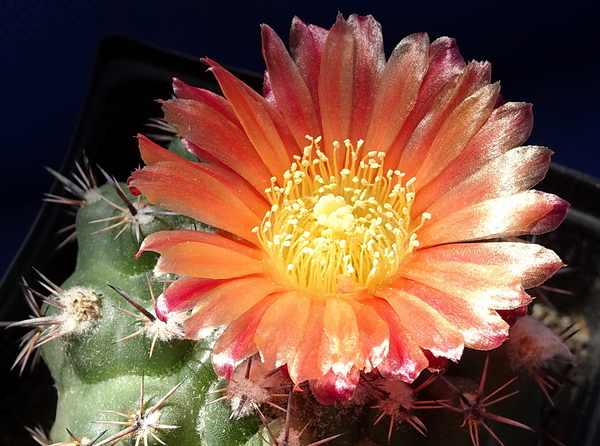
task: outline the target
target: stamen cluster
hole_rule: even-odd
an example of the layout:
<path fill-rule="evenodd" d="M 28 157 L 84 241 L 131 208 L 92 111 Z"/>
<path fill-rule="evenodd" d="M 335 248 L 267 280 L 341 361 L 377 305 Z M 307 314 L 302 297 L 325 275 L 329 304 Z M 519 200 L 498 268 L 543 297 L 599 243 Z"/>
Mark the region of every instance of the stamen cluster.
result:
<path fill-rule="evenodd" d="M 308 138 L 311 142 L 305 149 L 302 157 L 296 156 L 295 161 L 283 176 L 283 185 L 279 186 L 275 177 L 271 179 L 272 186 L 265 191 L 273 207 L 264 216 L 261 226 L 254 229 L 261 243 L 278 269 L 296 288 L 316 294 L 329 295 L 340 292 L 340 284 L 347 286 L 350 278 L 352 291 L 377 286 L 394 274 L 403 260 L 418 244 L 416 232 L 420 226 L 411 229 L 410 209 L 414 198 L 414 177 L 402 184 L 404 174 L 397 170 L 384 170 L 385 153 L 373 151 L 358 159 L 364 141 L 358 141 L 356 149 L 349 140 L 344 141 L 344 149 L 336 140 L 331 161 L 319 148 L 320 138 Z M 339 167 L 336 154 L 342 149 L 345 154 L 343 165 Z M 422 214 L 421 224 L 430 215 Z"/>

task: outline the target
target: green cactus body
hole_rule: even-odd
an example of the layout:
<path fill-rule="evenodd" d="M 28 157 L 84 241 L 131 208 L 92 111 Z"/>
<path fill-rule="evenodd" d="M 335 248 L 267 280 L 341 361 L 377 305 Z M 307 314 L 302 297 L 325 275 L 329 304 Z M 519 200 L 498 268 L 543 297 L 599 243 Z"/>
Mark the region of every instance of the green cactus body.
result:
<path fill-rule="evenodd" d="M 127 418 L 106 411 L 113 411 L 133 415 L 123 405 L 139 412 L 141 383 L 144 382 L 144 405 L 147 410 L 177 385 L 182 383 L 173 394 L 158 410 L 157 423 L 178 427 L 174 429 L 157 429 L 153 431 L 163 442 L 173 445 L 226 444 L 242 444 L 257 428 L 256 418 L 246 418 L 231 429 L 228 410 L 212 410 L 210 419 L 199 421 L 199 412 L 205 407 L 207 391 L 218 381 L 210 363 L 210 339 L 199 342 L 177 339 L 166 341 L 157 338 L 151 357 L 152 333 L 147 332 L 116 342 L 144 328 L 144 322 L 121 310 L 137 313 L 109 284 L 122 290 L 153 313 L 153 294 L 158 295 L 164 284 L 152 284 L 152 294 L 148 284 L 156 258 L 151 254 L 144 254 L 138 259 L 134 258 L 139 246 L 133 228 L 129 228 L 115 239 L 116 229 L 98 232 L 111 222 L 89 223 L 94 221 L 120 215 L 121 211 L 102 198 L 82 207 L 77 214 L 78 254 L 77 269 L 61 288 L 67 292 L 75 287 L 81 287 L 89 293 L 92 289 L 98 297 L 99 316 L 80 332 L 75 331 L 63 334 L 42 346 L 43 356 L 55 380 L 59 398 L 56 420 L 51 435 L 55 441 L 69 441 L 67 429 L 77 435 L 90 438 L 107 429 L 104 439 L 123 429 L 124 425 L 109 425 L 101 422 L 128 422 Z M 143 234 L 190 224 L 190 220 L 175 216 L 159 216 L 140 228 Z M 102 195 L 114 203 L 119 203 L 119 197 L 108 183 L 99 190 Z M 58 314 L 57 308 L 48 306 L 46 315 Z M 200 423 L 205 425 L 201 432 L 197 429 Z"/>

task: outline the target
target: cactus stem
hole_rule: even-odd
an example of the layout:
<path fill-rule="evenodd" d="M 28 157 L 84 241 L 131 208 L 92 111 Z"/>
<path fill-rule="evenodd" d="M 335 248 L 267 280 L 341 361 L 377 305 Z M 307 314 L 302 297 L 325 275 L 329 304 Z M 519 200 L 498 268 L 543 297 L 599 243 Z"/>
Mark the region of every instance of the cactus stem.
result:
<path fill-rule="evenodd" d="M 485 422 L 485 419 L 492 420 L 524 429 L 533 432 L 535 431 L 525 424 L 497 415 L 487 412 L 487 407 L 512 396 L 518 393 L 518 390 L 490 401 L 488 400 L 496 395 L 517 379 L 516 377 L 501 386 L 487 396 L 482 398 L 484 388 L 487 375 L 489 360 L 489 355 L 487 355 L 478 389 L 476 393 L 464 393 L 457 389 L 455 386 L 442 376 L 441 377 L 457 394 L 460 400 L 461 407 L 456 407 L 448 404 L 442 401 L 436 401 L 442 406 L 464 415 L 464 420 L 462 426 L 467 425 L 473 446 L 480 446 L 479 437 L 479 425 L 483 426 L 500 445 L 505 446 L 497 436 Z"/>
<path fill-rule="evenodd" d="M 101 432 L 94 437 L 90 440 L 86 438 L 79 438 L 74 435 L 69 429 L 66 429 L 68 433 L 74 441 L 61 442 L 59 443 L 53 443 L 51 439 L 42 429 L 38 427 L 33 429 L 26 427 L 25 428 L 29 433 L 33 440 L 42 446 L 94 446 L 97 441 L 107 432 L 105 431 Z"/>
<path fill-rule="evenodd" d="M 75 164 L 78 173 L 73 174 L 74 181 L 68 178 L 48 167 L 46 169 L 57 179 L 63 184 L 64 189 L 74 195 L 78 199 L 69 198 L 47 193 L 45 196 L 45 201 L 81 207 L 88 203 L 95 201 L 99 199 L 99 194 L 97 190 L 98 185 L 95 176 L 92 171 L 87 157 L 84 160 L 84 169 L 77 161 Z"/>
<path fill-rule="evenodd" d="M 52 294 L 56 295 L 56 300 L 45 296 L 29 287 L 27 283 L 23 282 L 27 301 L 34 314 L 31 318 L 9 324 L 6 328 L 19 327 L 32 327 L 35 328 L 22 338 L 21 345 L 25 344 L 12 367 L 14 367 L 21 362 L 23 369 L 33 350 L 55 339 L 68 334 L 81 334 L 87 331 L 100 316 L 100 307 L 98 301 L 101 295 L 90 288 L 76 287 L 64 290 L 53 283 L 45 276 L 36 270 L 43 280 L 38 282 Z M 47 304 L 58 309 L 58 313 L 48 316 L 44 316 L 35 300 L 34 295 L 38 296 Z"/>
<path fill-rule="evenodd" d="M 117 228 L 121 227 L 115 238 L 116 241 L 126 230 L 133 225 L 136 237 L 139 243 L 141 237 L 141 230 L 140 228 L 142 224 L 151 222 L 153 218 L 153 213 L 147 212 L 150 207 L 146 200 L 141 196 L 137 198 L 135 205 L 128 200 L 126 201 L 132 206 L 123 207 L 116 204 L 102 195 L 102 199 L 121 212 L 120 215 L 90 221 L 91 224 L 117 221 L 115 223 L 92 233 L 93 235 L 105 232 Z"/>
<path fill-rule="evenodd" d="M 287 408 L 285 409 L 286 417 L 283 428 L 278 437 L 276 437 L 269 425 L 268 421 L 258 406 L 256 410 L 272 442 L 272 443 L 266 439 L 259 433 L 264 442 L 270 446 L 301 446 L 300 438 L 309 426 L 310 421 L 298 432 L 291 428 L 292 404 L 293 394 L 294 394 L 292 385 L 289 386 Z M 306 446 L 319 446 L 329 442 L 345 434 L 343 432 L 309 444 Z"/>
<path fill-rule="evenodd" d="M 171 318 L 166 322 L 160 320 L 157 316 L 137 302 L 126 293 L 117 287 L 108 284 L 108 286 L 116 292 L 141 313 L 141 316 L 121 308 L 115 307 L 119 310 L 134 317 L 144 323 L 144 327 L 139 330 L 116 341 L 113 343 L 118 343 L 139 335 L 145 333 L 152 337 L 152 341 L 149 354 L 150 359 L 152 357 L 157 340 L 168 341 L 175 339 L 184 339 L 184 333 L 181 325 L 176 318 Z M 153 289 L 149 277 L 147 276 L 149 292 L 152 299 L 154 309 L 155 298 Z"/>
<path fill-rule="evenodd" d="M 116 241 L 127 229 L 133 226 L 136 239 L 140 243 L 142 236 L 141 231 L 141 227 L 152 222 L 156 216 L 163 215 L 177 215 L 176 213 L 165 211 L 158 211 L 148 203 L 147 199 L 142 196 L 138 196 L 135 201 L 131 201 L 127 196 L 116 179 L 108 175 L 104 170 L 99 167 L 108 182 L 113 188 L 125 206 L 120 206 L 102 195 L 101 198 L 110 205 L 119 211 L 120 215 L 94 220 L 88 223 L 93 224 L 111 222 L 116 222 L 91 234 L 97 234 L 121 227 L 115 238 Z"/>
<path fill-rule="evenodd" d="M 562 385 L 566 378 L 549 369 L 549 365 L 551 360 L 561 360 L 567 363 L 574 363 L 575 357 L 565 343 L 565 341 L 576 334 L 579 330 L 571 331 L 575 324 L 570 324 L 557 334 L 551 329 L 547 327 L 532 316 L 526 316 L 518 320 L 511 330 L 509 340 L 507 344 L 510 363 L 513 370 L 517 371 L 522 369 L 529 373 L 533 378 L 549 403 L 555 407 L 549 391 Z"/>
<path fill-rule="evenodd" d="M 284 412 L 287 410 L 283 408 L 270 400 L 274 397 L 287 396 L 287 394 L 283 394 L 272 393 L 272 391 L 284 388 L 289 388 L 289 385 L 283 386 L 271 386 L 280 380 L 272 376 L 280 370 L 276 369 L 265 374 L 261 374 L 257 377 L 251 375 L 252 365 L 252 356 L 246 361 L 244 376 L 241 378 L 231 380 L 229 386 L 209 392 L 210 395 L 226 391 L 225 395 L 210 402 L 209 405 L 221 401 L 230 400 L 233 411 L 230 418 L 235 421 L 240 417 L 247 415 L 256 411 L 260 405 L 265 404 Z"/>
<path fill-rule="evenodd" d="M 155 405 L 148 409 L 144 408 L 144 376 L 142 376 L 140 392 L 140 397 L 139 410 L 135 411 L 124 404 L 123 405 L 131 414 L 126 414 L 119 412 L 108 410 L 101 412 L 118 415 L 127 418 L 127 421 L 98 421 L 94 423 L 103 424 L 113 424 L 127 426 L 126 428 L 97 444 L 96 446 L 102 446 L 111 443 L 115 444 L 130 436 L 134 436 L 136 440 L 136 446 L 139 445 L 142 439 L 144 440 L 144 446 L 148 446 L 148 437 L 150 436 L 163 445 L 165 444 L 157 435 L 155 431 L 161 429 L 176 429 L 180 427 L 171 425 L 159 424 L 160 416 L 160 409 L 170 396 L 182 385 L 184 381 L 182 381 L 165 394 Z"/>
<path fill-rule="evenodd" d="M 363 374 L 361 382 L 365 386 L 374 391 L 379 404 L 370 407 L 373 409 L 379 409 L 380 413 L 374 423 L 374 425 L 380 422 L 385 416 L 389 416 L 390 420 L 388 432 L 388 441 L 390 441 L 393 431 L 395 425 L 403 422 L 407 422 L 418 432 L 425 437 L 427 433 L 426 425 L 414 414 L 414 409 L 436 409 L 443 408 L 434 401 L 420 401 L 416 400 L 415 395 L 422 390 L 434 382 L 439 375 L 433 374 L 417 387 L 413 389 L 403 382 L 398 381 L 386 380 L 376 376 L 374 380 Z"/>

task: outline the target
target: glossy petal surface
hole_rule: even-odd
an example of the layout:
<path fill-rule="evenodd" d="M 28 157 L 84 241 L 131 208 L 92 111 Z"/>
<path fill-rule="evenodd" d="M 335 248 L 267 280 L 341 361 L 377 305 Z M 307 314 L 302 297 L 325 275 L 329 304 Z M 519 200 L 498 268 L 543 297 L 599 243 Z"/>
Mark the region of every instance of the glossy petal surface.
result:
<path fill-rule="evenodd" d="M 503 102 L 498 83 L 491 83 L 490 63 L 464 61 L 454 40 L 444 36 L 432 42 L 424 32 L 403 38 L 386 62 L 381 28 L 374 18 L 353 15 L 346 19 L 339 15 L 330 30 L 293 19 L 289 51 L 270 26 L 262 26 L 262 51 L 267 66 L 262 97 L 213 60 L 206 59 L 223 92 L 224 97 L 174 81 L 177 98 L 162 103 L 167 120 L 179 130 L 185 146 L 203 162 L 185 161 L 140 137 L 140 147 L 146 167 L 135 172 L 131 184 L 155 204 L 215 226 L 217 234 L 185 229 L 152 234 L 140 249 L 161 254 L 155 272 L 182 275 L 157 300 L 157 313 L 162 319 L 187 311 L 186 336 L 196 339 L 218 326 L 225 327 L 212 352 L 216 373 L 230 380 L 236 367 L 256 352 L 267 368 L 285 367 L 295 384 L 308 381 L 315 396 L 324 404 L 350 398 L 363 372 L 376 372 L 386 378 L 413 382 L 425 368 L 440 370 L 450 361 L 459 361 L 464 348 L 487 350 L 498 347 L 508 337 L 508 324 L 499 313 L 515 319 L 532 299 L 525 290 L 541 284 L 563 265 L 553 252 L 535 244 L 505 241 L 501 238 L 543 233 L 556 227 L 564 218 L 569 204 L 555 196 L 530 189 L 545 176 L 552 152 L 539 146 L 522 146 L 533 127 L 530 104 Z"/>

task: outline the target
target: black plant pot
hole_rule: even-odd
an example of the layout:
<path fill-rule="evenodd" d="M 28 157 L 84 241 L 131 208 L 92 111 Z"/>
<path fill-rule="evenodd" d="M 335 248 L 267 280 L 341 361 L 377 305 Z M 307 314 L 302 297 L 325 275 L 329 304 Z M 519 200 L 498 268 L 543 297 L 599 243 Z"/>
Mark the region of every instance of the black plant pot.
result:
<path fill-rule="evenodd" d="M 60 172 L 67 176 L 74 171 L 75 162 L 83 163 L 84 153 L 93 166 L 97 164 L 120 180 L 124 180 L 140 162 L 135 134 L 148 132 L 148 118 L 163 116 L 156 98 L 170 98 L 172 77 L 177 77 L 192 85 L 219 92 L 217 83 L 201 61 L 152 47 L 123 37 L 109 37 L 101 45 L 87 99 L 76 134 Z M 546 178 L 537 188 L 560 195 L 572 204 L 568 217 L 560 229 L 537 239 L 540 243 L 555 250 L 570 267 L 550 280 L 550 286 L 572 291 L 572 295 L 552 295 L 552 302 L 559 310 L 570 316 L 589 333 L 589 343 L 575 375 L 576 385 L 566 385 L 556 408 L 546 414 L 548 433 L 569 445 L 591 446 L 600 444 L 600 371 L 600 226 L 600 181 L 563 167 L 553 165 Z M 27 239 L 0 286 L 0 321 L 14 321 L 26 319 L 29 313 L 20 284 L 22 277 L 31 285 L 39 279 L 32 266 L 57 283 L 64 281 L 75 268 L 76 243 L 72 243 L 56 251 L 62 239 L 56 232 L 72 223 L 72 217 L 60 205 L 45 203 Z M 47 431 L 52 424 L 56 400 L 52 381 L 45 366 L 40 364 L 30 374 L 27 370 L 20 378 L 17 370 L 9 370 L 18 353 L 20 336 L 24 334 L 17 329 L 0 331 L 0 378 L 3 385 L 0 424 L 0 444 L 27 445 L 35 444 L 22 426 L 40 426 Z M 262 85 L 262 76 L 233 70 L 237 76 L 259 91 Z M 60 193 L 60 184 L 54 184 L 51 193 Z"/>

